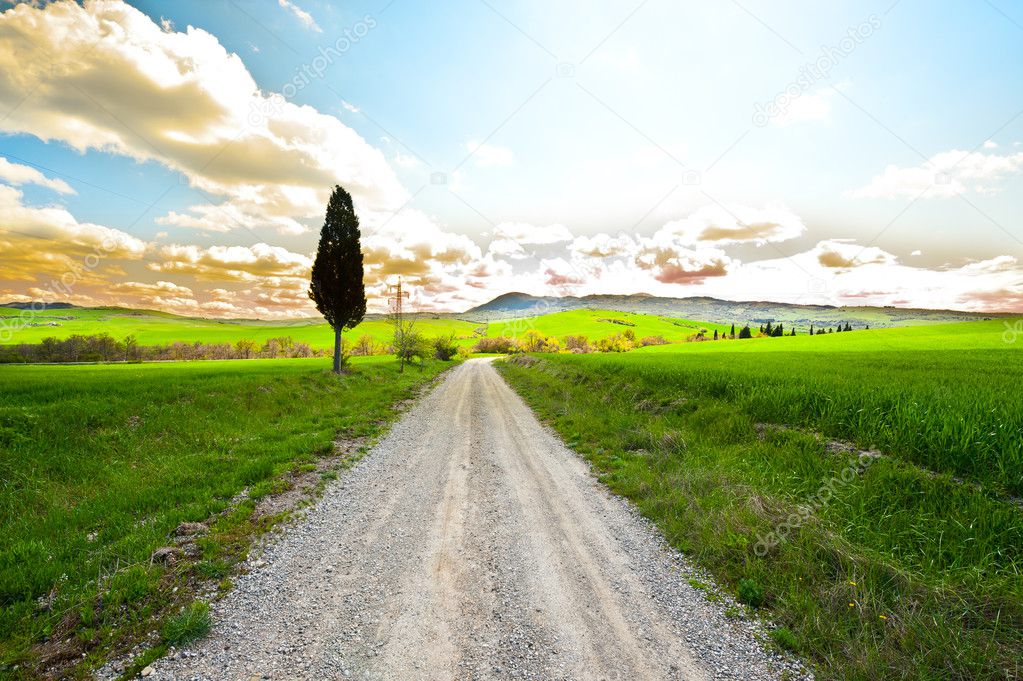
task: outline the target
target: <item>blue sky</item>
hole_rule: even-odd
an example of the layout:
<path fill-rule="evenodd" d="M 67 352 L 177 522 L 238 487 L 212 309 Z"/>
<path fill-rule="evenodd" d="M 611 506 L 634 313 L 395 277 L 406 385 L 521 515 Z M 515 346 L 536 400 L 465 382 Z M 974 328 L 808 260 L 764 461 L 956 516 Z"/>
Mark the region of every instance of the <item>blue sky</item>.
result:
<path fill-rule="evenodd" d="M 1023 209 L 1023 4 L 1008 2 L 709 2 L 390 2 L 136 2 L 133 9 L 112 0 L 76 6 L 16 7 L 3 14 L 0 98 L 0 158 L 68 183 L 74 194 L 25 179 L 26 170 L 7 170 L 5 258 L 13 258 L 0 292 L 13 299 L 59 294 L 78 303 L 142 304 L 196 314 L 282 316 L 309 314 L 303 280 L 331 182 L 352 183 L 364 224 L 371 295 L 404 274 L 424 308 L 460 309 L 513 288 L 539 293 L 635 292 L 851 304 L 858 303 L 1023 310 Z M 137 239 L 91 268 L 66 292 L 45 285 L 80 261 L 104 228 Z M 827 67 L 827 75 L 800 78 L 814 62 Z"/>

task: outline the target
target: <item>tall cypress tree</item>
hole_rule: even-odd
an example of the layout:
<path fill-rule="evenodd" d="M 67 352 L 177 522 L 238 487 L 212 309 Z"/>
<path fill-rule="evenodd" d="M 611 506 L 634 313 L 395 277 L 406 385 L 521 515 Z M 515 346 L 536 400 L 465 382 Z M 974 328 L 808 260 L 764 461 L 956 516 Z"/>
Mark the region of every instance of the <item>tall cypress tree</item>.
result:
<path fill-rule="evenodd" d="M 341 186 L 335 186 L 327 206 L 326 214 L 312 271 L 309 296 L 315 303 L 318 310 L 335 331 L 335 341 L 333 371 L 340 374 L 342 366 L 342 331 L 354 327 L 363 320 L 366 310 L 366 300 L 363 279 L 363 256 L 361 251 L 359 221 L 354 209 L 351 195 Z"/>

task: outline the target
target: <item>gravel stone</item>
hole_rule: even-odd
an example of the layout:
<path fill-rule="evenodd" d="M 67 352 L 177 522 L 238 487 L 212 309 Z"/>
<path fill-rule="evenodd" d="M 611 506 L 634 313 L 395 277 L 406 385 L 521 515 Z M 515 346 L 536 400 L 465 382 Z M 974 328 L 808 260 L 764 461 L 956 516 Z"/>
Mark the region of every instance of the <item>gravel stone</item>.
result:
<path fill-rule="evenodd" d="M 736 604 L 724 593 L 713 603 L 688 580 L 712 584 L 711 578 L 669 547 L 654 526 L 597 481 L 586 464 L 545 427 L 485 360 L 470 360 L 456 368 L 400 420 L 366 458 L 328 487 L 316 506 L 251 557 L 232 592 L 213 605 L 214 629 L 208 637 L 152 664 L 148 679 L 625 679 L 742 679 L 813 678 L 798 660 L 772 651 L 765 643 L 765 624 L 749 617 L 726 617 L 725 610 Z"/>

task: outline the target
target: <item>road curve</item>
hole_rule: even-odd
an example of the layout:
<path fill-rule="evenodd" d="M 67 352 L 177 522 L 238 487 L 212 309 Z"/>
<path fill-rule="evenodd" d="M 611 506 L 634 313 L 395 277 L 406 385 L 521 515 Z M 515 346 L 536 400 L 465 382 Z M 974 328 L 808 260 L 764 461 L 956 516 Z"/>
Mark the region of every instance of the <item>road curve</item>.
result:
<path fill-rule="evenodd" d="M 331 485 L 309 514 L 271 545 L 227 597 L 215 605 L 213 633 L 189 649 L 154 664 L 151 679 L 555 679 L 766 679 L 779 677 L 787 664 L 755 641 L 750 622 L 729 619 L 688 582 L 693 570 L 624 502 L 595 481 L 586 465 L 543 426 L 486 360 L 471 360 L 453 369 L 439 385 L 416 404 L 362 462 Z"/>

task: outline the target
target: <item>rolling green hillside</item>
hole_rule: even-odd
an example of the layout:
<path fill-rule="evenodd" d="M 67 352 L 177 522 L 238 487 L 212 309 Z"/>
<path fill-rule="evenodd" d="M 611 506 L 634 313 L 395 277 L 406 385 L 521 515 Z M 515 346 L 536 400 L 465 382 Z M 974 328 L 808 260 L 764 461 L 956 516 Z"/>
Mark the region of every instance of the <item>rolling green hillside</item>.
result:
<path fill-rule="evenodd" d="M 9 333 L 0 333 L 0 344 L 37 343 L 48 336 L 62 339 L 74 334 L 93 335 L 106 333 L 118 340 L 133 334 L 141 345 L 167 344 L 177 342 L 232 343 L 245 339 L 261 342 L 274 337 L 289 336 L 314 348 L 331 348 L 334 335 L 325 322 L 315 319 L 290 321 L 222 320 L 184 317 L 162 312 L 116 308 L 74 308 L 42 311 L 33 315 L 9 308 L 0 308 L 0 317 Z M 488 335 L 517 337 L 534 328 L 547 336 L 586 335 L 592 340 L 632 329 L 637 337 L 660 336 L 671 342 L 682 341 L 703 329 L 712 334 L 715 329 L 724 332 L 728 327 L 690 320 L 606 310 L 575 310 L 532 317 L 493 321 L 488 324 L 461 320 L 448 316 L 419 316 L 415 328 L 428 337 L 453 334 L 466 345 L 475 338 L 475 330 L 484 326 Z M 371 335 L 377 343 L 389 343 L 394 333 L 387 319 L 368 319 L 347 333 L 345 337 L 353 340 L 364 334 Z"/>
<path fill-rule="evenodd" d="M 805 305 L 763 301 L 731 301 L 705 297 L 669 298 L 641 294 L 625 295 L 591 295 L 580 297 L 538 297 L 512 291 L 459 315 L 465 319 L 506 318 L 536 316 L 540 314 L 582 309 L 607 309 L 679 318 L 699 319 L 724 324 L 750 324 L 755 327 L 765 323 L 782 321 L 785 325 L 806 328 L 813 324 L 817 326 L 850 323 L 854 326 L 886 327 L 982 320 L 1010 316 L 1006 314 L 892 307 Z"/>
<path fill-rule="evenodd" d="M 732 353 L 755 354 L 784 352 L 813 353 L 932 350 L 1007 349 L 1023 349 L 1023 318 L 894 328 L 857 330 L 847 333 L 834 333 L 810 336 L 805 331 L 793 337 L 757 338 L 743 340 L 695 343 L 644 348 L 636 351 L 643 353 Z"/>
<path fill-rule="evenodd" d="M 728 326 L 685 319 L 678 319 L 648 314 L 595 309 L 584 309 L 558 312 L 537 316 L 494 321 L 489 324 L 488 335 L 517 337 L 532 328 L 546 335 L 561 338 L 570 335 L 584 335 L 593 340 L 632 329 L 637 338 L 649 336 L 661 336 L 670 342 L 680 342 L 703 330 L 711 334 L 717 329 L 720 334 L 729 330 Z"/>
<path fill-rule="evenodd" d="M 13 333 L 0 335 L 0 343 L 37 343 L 46 337 L 65 338 L 73 334 L 92 335 L 105 333 L 119 339 L 133 334 L 141 345 L 167 344 L 176 342 L 233 343 L 243 339 L 265 342 L 269 338 L 289 336 L 314 348 L 331 348 L 334 334 L 322 319 L 307 319 L 292 321 L 224 320 L 184 317 L 156 311 L 115 308 L 75 308 L 40 312 L 30 317 L 19 310 L 0 308 L 0 318 Z M 470 337 L 476 325 L 449 318 L 421 318 L 416 327 L 429 337 L 452 333 L 461 337 Z M 378 342 L 389 342 L 393 332 L 385 319 L 367 320 L 345 335 L 353 339 L 368 333 Z M 24 327 L 18 318 L 33 324 Z"/>

